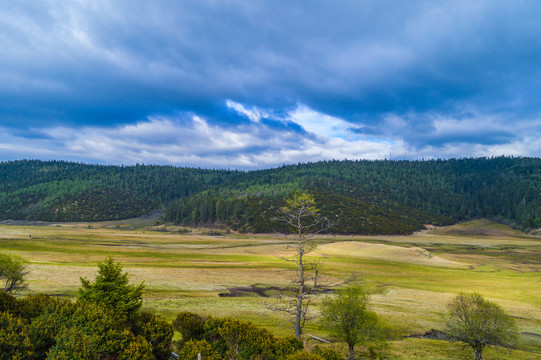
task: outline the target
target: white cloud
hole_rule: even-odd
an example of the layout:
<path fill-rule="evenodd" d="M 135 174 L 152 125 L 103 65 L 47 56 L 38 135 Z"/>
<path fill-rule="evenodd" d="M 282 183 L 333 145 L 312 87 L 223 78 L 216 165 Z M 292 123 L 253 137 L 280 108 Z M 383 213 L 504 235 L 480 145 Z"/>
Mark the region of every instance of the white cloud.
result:
<path fill-rule="evenodd" d="M 248 109 L 242 104 L 231 102 L 228 106 L 252 118 L 252 122 L 234 125 L 218 125 L 198 115 L 154 116 L 138 123 L 111 127 L 88 126 L 82 127 L 55 127 L 33 130 L 32 136 L 17 136 L 0 127 L 0 157 L 5 160 L 26 158 L 55 159 L 111 164 L 167 164 L 213 168 L 257 169 L 301 162 L 338 159 L 406 159 L 509 155 L 520 156 L 535 156 L 541 152 L 541 142 L 537 136 L 540 120 L 529 121 L 530 125 L 517 126 L 516 131 L 523 135 L 512 137 L 506 141 L 488 141 L 484 143 L 462 140 L 484 135 L 490 128 L 489 140 L 507 136 L 501 119 L 489 117 L 475 117 L 464 119 L 435 117 L 427 123 L 434 125 L 419 137 L 424 138 L 422 146 L 410 143 L 399 134 L 408 131 L 408 118 L 388 114 L 384 121 L 386 129 L 375 135 L 355 134 L 350 130 L 350 124 L 341 119 L 317 112 L 301 104 L 281 119 L 271 117 L 273 121 L 295 122 L 304 128 L 307 133 L 299 132 L 290 127 L 273 127 L 258 118 L 264 113 L 255 107 Z"/>
<path fill-rule="evenodd" d="M 239 113 L 249 118 L 251 121 L 256 122 L 260 122 L 263 117 L 269 116 L 266 112 L 256 107 L 252 107 L 251 109 L 246 108 L 243 104 L 231 100 L 227 100 L 226 102 L 226 106 L 233 109 Z"/>
<path fill-rule="evenodd" d="M 339 118 L 318 112 L 300 103 L 295 110 L 289 112 L 290 120 L 302 126 L 307 131 L 320 136 L 332 138 L 354 139 L 358 137 L 350 130 L 355 126 Z"/>

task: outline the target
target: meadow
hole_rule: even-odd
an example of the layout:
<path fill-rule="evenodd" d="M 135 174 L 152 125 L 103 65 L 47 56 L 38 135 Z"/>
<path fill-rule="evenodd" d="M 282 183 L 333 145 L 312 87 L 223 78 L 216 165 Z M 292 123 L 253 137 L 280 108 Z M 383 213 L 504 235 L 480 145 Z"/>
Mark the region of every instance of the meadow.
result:
<path fill-rule="evenodd" d="M 280 335 L 291 334 L 285 316 L 272 310 L 274 288 L 286 286 L 291 278 L 292 265 L 279 257 L 288 255 L 287 244 L 292 240 L 282 235 L 260 235 L 219 232 L 207 229 L 194 229 L 187 234 L 177 227 L 154 226 L 152 219 L 96 223 L 28 224 L 0 224 L 0 251 L 20 256 L 28 262 L 28 292 L 76 297 L 81 277 L 93 278 L 97 269 L 96 264 L 109 256 L 122 263 L 133 283 L 145 282 L 144 308 L 170 320 L 180 311 L 193 311 L 201 315 L 229 316 L 252 321 Z M 392 329 L 393 339 L 387 352 L 389 359 L 471 359 L 470 348 L 423 336 L 432 329 L 442 329 L 442 316 L 450 299 L 460 292 L 477 292 L 500 305 L 514 317 L 521 333 L 517 346 L 512 349 L 488 349 L 484 359 L 540 359 L 541 353 L 541 237 L 522 233 L 482 219 L 452 226 L 423 231 L 410 236 L 373 236 L 319 235 L 313 239 L 319 244 L 312 256 L 325 257 L 323 271 L 330 279 L 338 281 L 355 272 L 371 295 L 372 307 Z M 328 336 L 313 319 L 305 328 L 305 333 L 323 337 Z M 249 291 L 252 284 L 261 291 Z"/>

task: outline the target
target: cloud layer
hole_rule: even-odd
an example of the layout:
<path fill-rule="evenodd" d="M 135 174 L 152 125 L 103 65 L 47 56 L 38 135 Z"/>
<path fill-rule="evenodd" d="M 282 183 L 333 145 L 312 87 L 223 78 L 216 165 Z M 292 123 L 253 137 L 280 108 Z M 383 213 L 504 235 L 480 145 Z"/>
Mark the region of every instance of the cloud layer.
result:
<path fill-rule="evenodd" d="M 339 5 L 328 2 L 244 1 L 184 1 L 177 4 L 168 1 L 64 2 L 51 0 L 41 2 L 25 1 L 0 3 L 0 157 L 6 160 L 21 158 L 49 158 L 106 163 L 157 163 L 205 167 L 260 168 L 294 162 L 349 158 L 416 158 L 506 155 L 541 156 L 541 106 L 538 100 L 541 86 L 541 25 L 537 19 L 541 6 L 535 2 L 472 1 L 341 1 Z"/>

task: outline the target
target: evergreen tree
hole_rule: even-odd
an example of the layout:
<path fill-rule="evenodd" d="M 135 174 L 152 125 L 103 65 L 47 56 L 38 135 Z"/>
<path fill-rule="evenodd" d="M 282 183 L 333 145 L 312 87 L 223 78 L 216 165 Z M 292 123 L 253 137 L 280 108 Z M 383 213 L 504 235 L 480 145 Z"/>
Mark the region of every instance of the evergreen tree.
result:
<path fill-rule="evenodd" d="M 122 267 L 120 263 L 115 263 L 113 259 L 110 257 L 98 264 L 99 270 L 94 282 L 92 283 L 85 278 L 80 278 L 81 282 L 81 287 L 79 290 L 79 299 L 83 302 L 102 304 L 114 310 L 117 315 L 130 318 L 142 305 L 142 292 L 144 287 L 143 283 L 136 286 L 129 283 L 128 273 L 122 273 Z"/>

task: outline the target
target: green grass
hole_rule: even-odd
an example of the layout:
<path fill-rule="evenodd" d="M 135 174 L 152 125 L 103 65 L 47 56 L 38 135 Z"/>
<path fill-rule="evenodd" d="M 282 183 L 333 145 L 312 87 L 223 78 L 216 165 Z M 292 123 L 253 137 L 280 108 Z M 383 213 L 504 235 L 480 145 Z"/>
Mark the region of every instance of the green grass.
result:
<path fill-rule="evenodd" d="M 541 237 L 529 236 L 497 224 L 484 221 L 476 221 L 405 236 L 319 236 L 314 239 L 321 244 L 331 244 L 335 252 L 328 256 L 324 265 L 325 274 L 335 279 L 342 279 L 354 272 L 361 275 L 362 282 L 372 294 L 372 306 L 393 328 L 397 340 L 392 341 L 388 356 L 393 359 L 471 359 L 470 350 L 444 341 L 408 338 L 399 338 L 413 334 L 421 334 L 433 328 L 442 329 L 441 320 L 447 302 L 459 292 L 477 292 L 500 305 L 515 318 L 522 334 L 517 349 L 488 350 L 484 359 L 535 359 L 541 356 L 541 338 L 532 334 L 541 334 Z M 293 265 L 278 258 L 287 254 L 286 245 L 291 241 L 279 235 L 230 234 L 222 236 L 203 236 L 200 229 L 188 234 L 150 230 L 144 227 L 137 230 L 126 221 L 118 228 L 112 222 L 97 224 L 68 224 L 60 226 L 0 226 L 0 251 L 16 254 L 30 262 L 29 291 L 72 296 L 76 295 L 81 276 L 91 279 L 97 271 L 96 263 L 110 256 L 121 262 L 133 282 L 145 281 L 144 307 L 172 320 L 179 311 L 193 311 L 205 316 L 231 316 L 252 321 L 281 335 L 290 333 L 285 316 L 268 308 L 273 299 L 252 296 L 234 297 L 218 297 L 229 288 L 259 284 L 263 286 L 285 286 L 289 281 Z M 314 321 L 307 325 L 307 332 L 328 337 Z M 416 256 L 428 256 L 425 250 L 429 252 L 430 261 L 419 262 Z M 351 252 L 352 245 L 358 246 L 359 251 Z M 431 263 L 437 257 L 443 261 Z M 339 252 L 341 245 L 346 251 Z"/>

